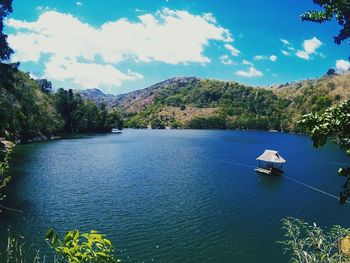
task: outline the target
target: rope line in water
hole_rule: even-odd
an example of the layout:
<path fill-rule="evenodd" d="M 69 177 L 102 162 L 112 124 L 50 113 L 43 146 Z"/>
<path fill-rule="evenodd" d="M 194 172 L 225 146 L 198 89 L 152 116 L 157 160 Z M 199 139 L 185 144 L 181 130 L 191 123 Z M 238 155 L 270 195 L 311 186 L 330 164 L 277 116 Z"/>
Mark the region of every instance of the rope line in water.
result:
<path fill-rule="evenodd" d="M 339 165 L 350 166 L 350 164 L 346 163 L 336 162 L 327 162 L 327 163 L 335 165 Z"/>
<path fill-rule="evenodd" d="M 254 166 L 248 165 L 240 163 L 235 163 L 227 161 L 219 160 L 221 159 L 209 158 L 211 159 L 218 162 L 229 164 L 237 166 L 252 168 L 257 168 Z"/>
<path fill-rule="evenodd" d="M 286 175 L 283 175 L 283 177 L 293 182 L 318 192 L 325 195 L 336 199 L 339 200 L 339 197 L 337 196 L 322 190 L 307 184 L 293 178 Z M 241 163 L 236 163 L 222 160 L 213 158 L 209 158 L 215 161 L 232 165 L 237 166 L 252 168 L 256 168 L 255 166 L 243 164 Z M 345 202 L 350 204 L 350 201 L 346 200 L 348 201 Z"/>
<path fill-rule="evenodd" d="M 339 200 L 339 196 L 338 198 L 337 196 L 330 193 L 324 191 L 315 187 L 309 185 L 295 179 L 288 176 L 284 175 L 284 177 L 296 183 L 304 186 L 311 189 L 323 194 L 324 194 L 328 196 L 336 199 Z M 346 203 L 350 203 L 350 201 L 347 200 Z"/>

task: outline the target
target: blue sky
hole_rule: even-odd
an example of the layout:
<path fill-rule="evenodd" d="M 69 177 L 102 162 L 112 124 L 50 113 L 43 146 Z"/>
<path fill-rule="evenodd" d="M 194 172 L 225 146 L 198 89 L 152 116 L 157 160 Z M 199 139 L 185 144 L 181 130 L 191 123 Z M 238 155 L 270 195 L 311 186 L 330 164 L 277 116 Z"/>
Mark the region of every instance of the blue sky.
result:
<path fill-rule="evenodd" d="M 74 88 L 99 88 L 105 92 L 116 94 L 143 88 L 165 79 L 177 76 L 191 76 L 227 80 L 232 80 L 251 85 L 269 85 L 322 76 L 331 66 L 339 71 L 348 69 L 350 65 L 348 61 L 349 47 L 346 43 L 340 46 L 333 43 L 333 36 L 339 32 L 339 26 L 334 22 L 319 24 L 300 21 L 299 16 L 303 11 L 318 8 L 309 0 L 250 0 L 199 0 L 195 1 L 181 0 L 148 0 L 118 1 L 82 0 L 76 1 L 42 0 L 13 0 L 14 11 L 7 20 L 5 29 L 9 36 L 9 42 L 15 51 L 12 60 L 21 61 L 21 69 L 29 72 L 35 77 L 44 77 L 52 81 L 55 87 Z"/>

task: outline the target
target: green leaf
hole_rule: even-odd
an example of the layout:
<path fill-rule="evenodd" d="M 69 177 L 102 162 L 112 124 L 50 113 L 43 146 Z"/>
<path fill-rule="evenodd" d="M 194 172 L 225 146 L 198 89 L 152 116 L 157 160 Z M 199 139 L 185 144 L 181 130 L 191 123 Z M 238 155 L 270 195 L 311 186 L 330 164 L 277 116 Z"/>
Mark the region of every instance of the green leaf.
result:
<path fill-rule="evenodd" d="M 55 233 L 53 228 L 49 228 L 45 236 L 45 239 L 50 240 L 53 238 L 54 234 Z"/>

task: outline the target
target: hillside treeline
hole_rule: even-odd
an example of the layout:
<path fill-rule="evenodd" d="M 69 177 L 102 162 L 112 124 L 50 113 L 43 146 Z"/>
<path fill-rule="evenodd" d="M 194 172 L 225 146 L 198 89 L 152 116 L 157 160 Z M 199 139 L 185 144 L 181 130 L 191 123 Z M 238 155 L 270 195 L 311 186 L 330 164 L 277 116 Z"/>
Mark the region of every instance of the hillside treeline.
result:
<path fill-rule="evenodd" d="M 102 132 L 108 131 L 114 127 L 122 128 L 122 120 L 119 113 L 115 110 L 107 109 L 103 103 L 98 106 L 90 100 L 83 100 L 79 94 L 74 94 L 72 90 L 59 89 L 54 93 L 51 83 L 46 80 L 34 80 L 27 74 L 17 69 L 17 65 L 13 64 L 0 64 L 0 137 L 17 141 L 29 141 L 35 138 L 44 138 L 59 134 L 73 133 Z"/>
<path fill-rule="evenodd" d="M 151 91 L 148 97 L 143 98 L 144 101 L 151 100 L 149 104 L 144 106 L 140 111 L 132 112 L 126 108 L 127 126 L 138 128 L 150 127 L 155 128 L 163 128 L 167 127 L 174 128 L 215 129 L 246 129 L 292 131 L 302 131 L 297 123 L 303 114 L 311 112 L 323 112 L 328 106 L 336 105 L 342 100 L 350 98 L 349 74 L 326 76 L 320 79 L 303 81 L 295 83 L 271 87 L 251 87 L 232 82 L 193 78 L 179 81 L 169 81 Z M 140 103 L 141 99 L 136 97 L 133 101 Z M 130 104 L 135 103 L 130 100 Z"/>

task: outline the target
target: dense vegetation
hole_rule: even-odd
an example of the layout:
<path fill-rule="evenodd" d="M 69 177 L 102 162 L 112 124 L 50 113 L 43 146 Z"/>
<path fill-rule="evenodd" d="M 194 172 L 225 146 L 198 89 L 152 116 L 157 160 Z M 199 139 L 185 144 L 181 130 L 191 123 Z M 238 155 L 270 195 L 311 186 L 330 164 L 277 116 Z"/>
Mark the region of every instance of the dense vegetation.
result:
<path fill-rule="evenodd" d="M 122 121 L 119 114 L 116 110 L 110 110 L 103 104 L 97 105 L 91 101 L 82 99 L 79 94 L 74 94 L 72 90 L 59 89 L 57 92 L 53 92 L 50 81 L 44 80 L 34 80 L 26 73 L 20 71 L 14 66 L 5 64 L 1 64 L 2 69 L 0 76 L 0 137 L 6 138 L 12 140 L 29 141 L 36 137 L 45 138 L 60 133 L 95 132 L 103 132 L 108 131 L 114 127 L 122 128 Z"/>
<path fill-rule="evenodd" d="M 11 179 L 7 172 L 9 168 L 9 161 L 12 150 L 14 144 L 10 142 L 0 142 L 0 202 L 5 199 L 6 195 L 3 193 L 6 186 L 10 180 Z M 5 207 L 0 204 L 0 213 Z"/>
<path fill-rule="evenodd" d="M 226 82 L 211 80 L 199 79 L 195 79 L 182 86 L 178 86 L 176 82 L 166 85 L 155 94 L 153 103 L 128 120 L 127 125 L 134 127 L 145 127 L 149 126 L 159 128 L 168 126 L 174 128 L 180 127 L 201 129 L 224 129 L 228 128 L 233 129 L 237 128 L 242 129 L 283 129 L 287 116 L 283 113 L 283 109 L 291 102 L 279 98 L 272 91 L 244 86 L 234 82 Z M 215 109 L 215 111 L 207 112 L 197 115 L 203 109 Z M 176 114 L 176 111 L 181 111 L 190 119 L 181 118 L 181 113 Z"/>
<path fill-rule="evenodd" d="M 301 131 L 301 127 L 296 124 L 303 114 L 311 112 L 323 112 L 327 107 L 339 104 L 342 100 L 350 98 L 347 84 L 350 79 L 350 75 L 346 73 L 339 75 L 326 76 L 317 80 L 304 81 L 267 88 L 255 88 L 242 85 L 237 83 L 194 78 L 179 78 L 167 81 L 142 93 L 135 94 L 133 98 L 124 103 L 120 103 L 124 109 L 127 120 L 126 125 L 130 127 L 143 128 L 147 127 L 156 128 L 163 128 L 167 127 L 174 128 L 217 129 L 251 129 L 268 130 Z"/>
<path fill-rule="evenodd" d="M 13 262 L 20 263 L 28 262 L 39 263 L 43 262 L 64 263 L 96 263 L 105 262 L 116 263 L 121 261 L 115 256 L 115 251 L 113 246 L 109 239 L 107 239 L 105 235 L 101 234 L 96 231 L 92 231 L 85 233 L 81 233 L 77 230 L 66 232 L 61 240 L 60 237 L 51 227 L 45 236 L 45 239 L 50 248 L 53 250 L 53 254 L 47 255 L 41 255 L 39 249 L 33 256 L 27 251 L 28 246 L 23 237 L 9 235 L 7 245 L 6 252 L 4 255 L 0 255 L 7 263 Z"/>
<path fill-rule="evenodd" d="M 349 239 L 350 241 L 350 229 L 335 225 L 328 231 L 319 227 L 315 224 L 309 224 L 300 219 L 290 218 L 283 219 L 283 230 L 285 230 L 285 234 L 286 240 L 281 242 L 285 247 L 285 251 L 291 254 L 290 262 L 297 263 L 344 263 L 350 261 Z"/>

